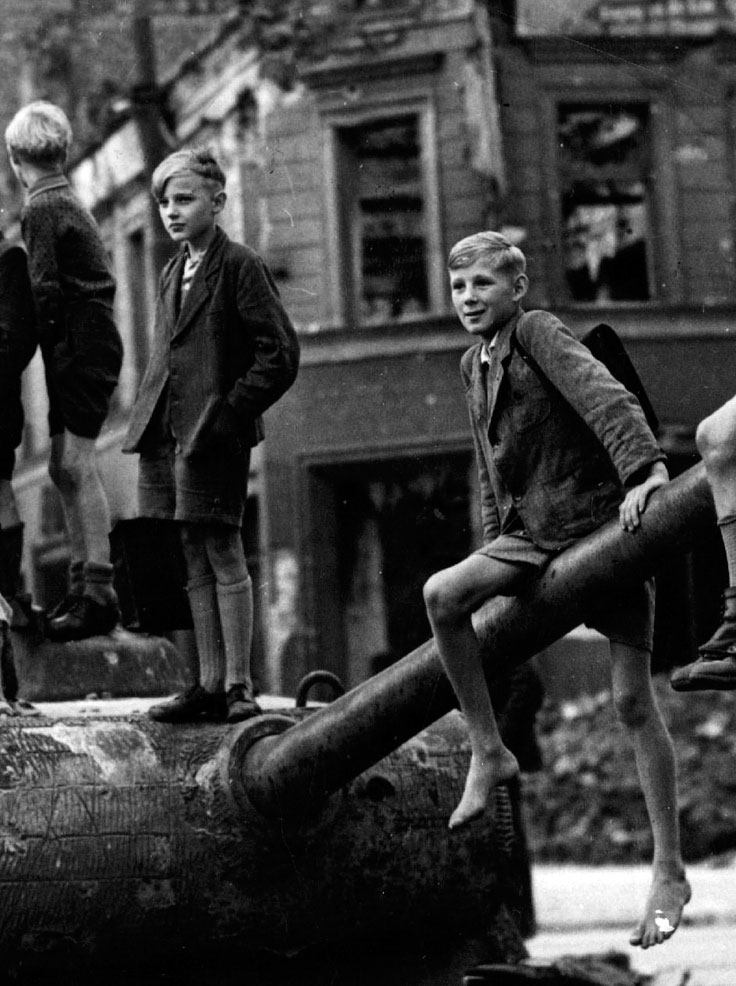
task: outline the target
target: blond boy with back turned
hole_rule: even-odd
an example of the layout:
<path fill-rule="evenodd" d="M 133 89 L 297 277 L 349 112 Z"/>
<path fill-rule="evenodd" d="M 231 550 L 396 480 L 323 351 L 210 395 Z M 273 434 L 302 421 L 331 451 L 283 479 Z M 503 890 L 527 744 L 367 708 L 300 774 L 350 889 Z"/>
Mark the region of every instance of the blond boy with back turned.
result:
<path fill-rule="evenodd" d="M 21 230 L 25 244 L 49 400 L 49 428 L 51 439 L 49 474 L 60 494 L 71 550 L 68 594 L 50 615 L 46 628 L 50 638 L 63 642 L 108 632 L 118 623 L 119 613 L 109 549 L 110 511 L 97 467 L 95 444 L 108 413 L 122 363 L 122 343 L 113 319 L 115 280 L 95 221 L 75 195 L 63 173 L 72 137 L 71 125 L 61 109 L 42 100 L 23 107 L 6 127 L 5 138 L 12 167 L 24 190 L 26 202 L 21 216 Z"/>

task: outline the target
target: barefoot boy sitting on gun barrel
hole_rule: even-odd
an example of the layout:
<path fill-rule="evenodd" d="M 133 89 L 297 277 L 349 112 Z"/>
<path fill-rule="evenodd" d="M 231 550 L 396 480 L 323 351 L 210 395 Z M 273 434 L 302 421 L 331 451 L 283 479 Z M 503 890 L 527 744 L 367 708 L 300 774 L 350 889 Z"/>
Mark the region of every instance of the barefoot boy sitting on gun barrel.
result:
<path fill-rule="evenodd" d="M 524 312 L 521 305 L 528 288 L 525 255 L 497 232 L 481 232 L 459 241 L 450 252 L 448 264 L 453 305 L 464 328 L 479 341 L 462 356 L 461 372 L 470 415 L 479 473 L 484 545 L 467 559 L 430 577 L 423 592 L 437 649 L 466 719 L 471 747 L 471 762 L 462 797 L 450 820 L 450 828 L 462 826 L 484 811 L 494 786 L 511 780 L 519 771 L 516 759 L 503 743 L 495 719 L 471 616 L 489 597 L 518 594 L 543 571 L 554 556 L 617 515 L 624 530 L 635 531 L 652 492 L 669 480 L 663 454 L 637 401 L 557 318 L 545 311 Z M 612 689 L 616 711 L 631 740 L 654 837 L 653 879 L 643 916 L 629 939 L 645 949 L 672 936 L 691 893 L 680 852 L 675 763 L 672 744 L 653 695 L 650 670 L 654 608 L 654 585 L 650 582 L 620 586 L 597 605 L 586 621 L 610 640 Z"/>

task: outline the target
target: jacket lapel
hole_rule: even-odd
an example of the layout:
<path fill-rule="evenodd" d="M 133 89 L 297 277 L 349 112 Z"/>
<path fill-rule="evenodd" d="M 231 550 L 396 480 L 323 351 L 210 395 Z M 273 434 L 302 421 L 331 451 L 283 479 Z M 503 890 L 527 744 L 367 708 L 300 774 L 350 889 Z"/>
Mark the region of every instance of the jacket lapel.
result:
<path fill-rule="evenodd" d="M 195 321 L 202 308 L 210 299 L 212 292 L 212 279 L 217 273 L 226 239 L 221 229 L 217 227 L 215 233 L 215 237 L 205 256 L 203 266 L 195 273 L 175 326 L 173 336 L 179 336 Z M 174 291 L 178 288 L 185 256 L 182 252 Z"/>
<path fill-rule="evenodd" d="M 493 374 L 492 387 L 492 399 L 488 414 L 488 422 L 490 426 L 497 403 L 502 380 L 505 374 L 511 354 L 511 341 L 513 333 L 518 325 L 521 313 L 517 316 L 513 316 L 499 331 L 494 348 L 493 357 L 489 370 Z"/>
<path fill-rule="evenodd" d="M 165 320 L 166 338 L 171 338 L 175 331 L 177 306 L 177 295 L 184 259 L 184 254 L 180 253 L 170 263 L 164 273 L 160 293 L 163 315 Z"/>

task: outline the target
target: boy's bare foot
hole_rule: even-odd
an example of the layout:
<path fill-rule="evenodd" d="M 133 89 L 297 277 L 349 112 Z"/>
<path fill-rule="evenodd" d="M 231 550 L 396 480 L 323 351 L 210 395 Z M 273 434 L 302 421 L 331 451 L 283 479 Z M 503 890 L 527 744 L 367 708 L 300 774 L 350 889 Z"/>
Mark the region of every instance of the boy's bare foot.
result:
<path fill-rule="evenodd" d="M 482 757 L 472 756 L 463 794 L 460 802 L 450 818 L 449 829 L 455 829 L 466 824 L 483 813 L 488 802 L 491 791 L 496 786 L 510 780 L 519 773 L 518 763 L 512 753 L 503 746 L 498 754 Z"/>
<path fill-rule="evenodd" d="M 672 936 L 679 925 L 683 909 L 691 897 L 691 888 L 683 870 L 679 868 L 655 867 L 644 916 L 629 938 L 629 944 L 645 948 L 662 943 Z"/>

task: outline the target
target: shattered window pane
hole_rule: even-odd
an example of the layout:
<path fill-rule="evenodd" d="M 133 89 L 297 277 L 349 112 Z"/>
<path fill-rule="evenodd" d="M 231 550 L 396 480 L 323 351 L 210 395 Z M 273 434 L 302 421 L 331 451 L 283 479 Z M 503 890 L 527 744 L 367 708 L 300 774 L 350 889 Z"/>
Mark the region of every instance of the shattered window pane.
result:
<path fill-rule="evenodd" d="M 353 240 L 355 247 L 355 282 L 358 295 L 360 323 L 383 322 L 414 316 L 428 310 L 427 253 L 425 227 L 425 207 L 421 167 L 421 152 L 418 118 L 413 114 L 378 121 L 343 131 L 343 141 L 350 157 L 350 169 L 354 173 L 355 207 L 352 212 Z"/>
<path fill-rule="evenodd" d="M 565 276 L 572 300 L 581 302 L 644 301 L 651 298 L 651 265 L 649 255 L 651 235 L 648 187 L 648 108 L 641 104 L 595 106 L 561 105 L 558 110 L 558 144 L 563 230 Z"/>

